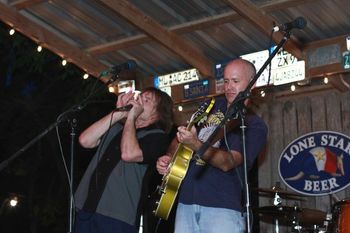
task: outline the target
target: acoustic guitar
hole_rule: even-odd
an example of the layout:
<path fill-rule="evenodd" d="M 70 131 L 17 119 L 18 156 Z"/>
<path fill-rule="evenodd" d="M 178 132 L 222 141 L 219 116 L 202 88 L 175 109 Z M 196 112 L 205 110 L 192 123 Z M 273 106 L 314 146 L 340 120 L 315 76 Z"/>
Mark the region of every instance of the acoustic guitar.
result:
<path fill-rule="evenodd" d="M 161 185 L 157 189 L 157 194 L 160 195 L 160 199 L 156 201 L 155 206 L 154 214 L 158 217 L 167 220 L 169 216 L 171 210 L 174 203 L 180 186 L 187 172 L 189 164 L 193 154 L 193 151 L 189 148 L 180 143 L 179 143 L 175 152 L 169 164 L 167 171 L 163 176 Z M 193 125 L 198 124 L 205 121 L 209 113 L 213 107 L 215 102 L 213 97 L 210 102 L 206 102 L 192 115 L 187 127 L 189 131 Z"/>

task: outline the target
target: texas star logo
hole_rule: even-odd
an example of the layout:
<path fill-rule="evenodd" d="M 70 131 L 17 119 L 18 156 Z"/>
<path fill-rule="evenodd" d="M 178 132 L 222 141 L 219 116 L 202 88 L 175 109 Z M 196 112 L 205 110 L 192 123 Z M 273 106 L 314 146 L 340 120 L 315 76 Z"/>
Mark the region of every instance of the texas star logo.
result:
<path fill-rule="evenodd" d="M 297 192 L 307 195 L 324 195 L 337 192 L 347 187 L 350 183 L 350 138 L 343 134 L 337 132 L 327 131 L 318 131 L 301 136 L 292 142 L 285 148 L 280 157 L 279 164 L 279 172 L 280 176 L 286 185 Z"/>

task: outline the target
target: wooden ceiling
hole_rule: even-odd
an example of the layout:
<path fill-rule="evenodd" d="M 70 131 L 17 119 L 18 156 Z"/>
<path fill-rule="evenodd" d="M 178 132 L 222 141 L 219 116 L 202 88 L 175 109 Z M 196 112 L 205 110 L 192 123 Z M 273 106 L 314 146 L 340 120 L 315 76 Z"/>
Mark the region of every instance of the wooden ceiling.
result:
<path fill-rule="evenodd" d="M 307 20 L 307 26 L 302 30 L 293 30 L 291 39 L 287 43 L 284 48 L 298 58 L 306 60 L 308 77 L 316 77 L 328 74 L 335 77 L 332 82 L 335 88 L 349 90 L 349 86 L 346 80 L 348 71 L 343 68 L 341 60 L 326 62 L 313 66 L 309 66 L 310 55 L 325 47 L 337 45 L 341 52 L 346 51 L 345 37 L 350 34 L 350 0 L 202 0 L 67 0 L 0 0 L 0 19 L 7 24 L 45 48 L 50 50 L 97 78 L 102 71 L 131 59 L 137 62 L 138 78 L 146 78 L 196 67 L 204 77 L 214 78 L 214 65 L 238 56 L 267 49 L 270 44 L 270 35 L 277 45 L 283 36 L 283 32 L 271 33 L 273 26 L 289 22 L 300 16 Z"/>

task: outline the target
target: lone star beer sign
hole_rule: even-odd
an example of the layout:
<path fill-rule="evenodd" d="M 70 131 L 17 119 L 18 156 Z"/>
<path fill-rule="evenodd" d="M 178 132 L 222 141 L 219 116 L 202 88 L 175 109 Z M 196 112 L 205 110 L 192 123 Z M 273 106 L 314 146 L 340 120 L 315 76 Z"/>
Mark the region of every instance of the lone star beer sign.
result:
<path fill-rule="evenodd" d="M 318 196 L 335 193 L 347 187 L 350 183 L 350 138 L 343 134 L 337 132 L 327 131 L 319 131 L 304 135 L 296 139 L 287 146 L 281 154 L 278 167 L 280 176 L 285 184 L 290 188 L 297 192 L 307 195 L 314 196 Z"/>

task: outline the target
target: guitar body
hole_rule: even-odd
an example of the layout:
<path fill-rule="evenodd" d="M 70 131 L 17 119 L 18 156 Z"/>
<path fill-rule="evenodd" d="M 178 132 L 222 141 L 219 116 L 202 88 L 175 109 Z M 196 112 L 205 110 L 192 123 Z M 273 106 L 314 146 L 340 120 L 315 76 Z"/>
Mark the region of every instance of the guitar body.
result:
<path fill-rule="evenodd" d="M 163 176 L 162 180 L 162 184 L 157 189 L 157 194 L 161 196 L 158 201 L 155 202 L 155 208 L 153 212 L 158 217 L 167 220 L 168 218 L 176 198 L 183 179 L 184 179 L 187 172 L 190 161 L 192 159 L 193 151 L 189 148 L 180 143 L 177 147 L 168 166 L 168 172 Z M 195 123 L 199 123 L 205 119 L 214 105 L 216 99 L 212 98 L 210 103 L 204 103 L 192 116 L 190 122 L 187 127 L 189 131 Z"/>
<path fill-rule="evenodd" d="M 177 196 L 178 190 L 187 172 L 190 161 L 192 157 L 193 151 L 180 143 L 169 165 L 172 168 L 163 177 L 162 183 L 160 187 L 158 187 L 158 191 L 161 196 L 159 201 L 157 202 L 157 206 L 155 210 L 155 214 L 156 216 L 166 220 L 168 219 L 170 212 Z"/>

